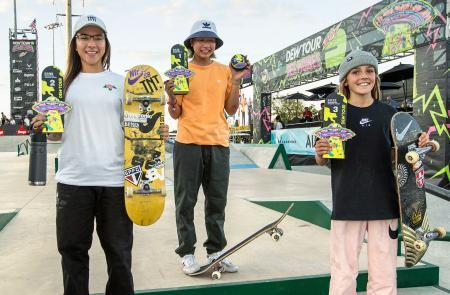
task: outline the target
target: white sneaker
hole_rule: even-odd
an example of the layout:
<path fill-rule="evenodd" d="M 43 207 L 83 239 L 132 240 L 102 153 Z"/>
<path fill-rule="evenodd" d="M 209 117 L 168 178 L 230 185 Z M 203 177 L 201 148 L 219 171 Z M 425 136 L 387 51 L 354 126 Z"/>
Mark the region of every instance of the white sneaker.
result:
<path fill-rule="evenodd" d="M 238 266 L 232 263 L 230 259 L 228 258 L 226 258 L 221 261 L 220 265 L 224 268 L 224 272 L 226 272 L 233 273 L 238 271 Z M 215 253 L 207 255 L 208 264 L 209 263 L 218 258 L 223 252 L 224 251 L 220 251 Z"/>
<path fill-rule="evenodd" d="M 183 256 L 181 262 L 183 266 L 183 272 L 186 274 L 191 274 L 199 270 L 200 270 L 200 266 L 197 262 L 194 255 L 190 254 Z"/>

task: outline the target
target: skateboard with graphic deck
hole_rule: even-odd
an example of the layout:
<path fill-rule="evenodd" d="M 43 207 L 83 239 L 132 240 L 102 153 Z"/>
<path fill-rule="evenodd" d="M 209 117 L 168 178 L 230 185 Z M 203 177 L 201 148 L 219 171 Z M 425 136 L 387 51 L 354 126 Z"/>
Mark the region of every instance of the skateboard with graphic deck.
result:
<path fill-rule="evenodd" d="M 323 126 L 325 126 L 314 133 L 316 137 L 327 139 L 331 147 L 331 149 L 328 154 L 324 154 L 322 158 L 335 159 L 345 159 L 345 141 L 355 136 L 354 132 L 346 128 L 347 104 L 347 99 L 343 94 L 334 92 L 326 97 L 324 105 L 324 113 Z"/>
<path fill-rule="evenodd" d="M 221 265 L 222 260 L 223 260 L 234 253 L 254 240 L 265 233 L 270 235 L 274 241 L 278 242 L 283 234 L 282 228 L 277 227 L 288 214 L 294 205 L 292 202 L 290 205 L 280 218 L 269 224 L 265 226 L 256 232 L 240 242 L 228 250 L 224 252 L 218 257 L 210 263 L 204 265 L 196 272 L 189 274 L 191 276 L 195 276 L 203 274 L 207 272 L 212 271 L 211 276 L 213 280 L 217 280 L 221 278 L 221 273 L 223 273 L 225 269 Z"/>
<path fill-rule="evenodd" d="M 188 53 L 186 47 L 180 44 L 177 44 L 171 47 L 171 69 L 165 72 L 165 75 L 173 79 L 174 83 L 174 87 L 173 91 L 175 95 L 183 95 L 189 93 L 189 83 L 188 79 L 195 73 L 192 70 L 188 69 Z"/>
<path fill-rule="evenodd" d="M 43 70 L 41 83 L 42 93 L 42 99 L 40 102 L 36 102 L 32 107 L 33 110 L 46 116 L 46 120 L 42 132 L 45 133 L 60 133 L 64 131 L 63 122 L 61 116 L 71 110 L 71 106 L 67 102 L 63 101 L 63 74 L 56 66 L 48 66 Z"/>
<path fill-rule="evenodd" d="M 133 223 L 144 226 L 152 224 L 158 220 L 163 213 L 166 195 L 164 173 L 164 164 L 165 154 L 164 141 L 159 131 L 160 124 L 164 124 L 164 106 L 165 102 L 163 82 L 160 75 L 153 67 L 146 65 L 138 65 L 128 71 L 125 79 L 124 90 L 124 184 L 126 212 Z"/>
<path fill-rule="evenodd" d="M 424 170 L 423 160 L 428 152 L 433 152 L 439 150 L 439 144 L 435 141 L 430 141 L 426 147 L 420 148 L 417 146 L 418 139 L 422 131 L 419 125 L 415 119 L 407 113 L 403 112 L 399 112 L 394 115 L 391 121 L 391 133 L 394 141 L 395 161 L 395 172 L 397 183 L 397 190 L 400 213 L 401 228 L 403 239 L 405 258 L 405 267 L 412 267 L 418 263 L 425 253 L 429 245 L 430 241 L 439 237 L 443 237 L 446 233 L 444 228 L 440 227 L 430 230 L 427 211 Z"/>

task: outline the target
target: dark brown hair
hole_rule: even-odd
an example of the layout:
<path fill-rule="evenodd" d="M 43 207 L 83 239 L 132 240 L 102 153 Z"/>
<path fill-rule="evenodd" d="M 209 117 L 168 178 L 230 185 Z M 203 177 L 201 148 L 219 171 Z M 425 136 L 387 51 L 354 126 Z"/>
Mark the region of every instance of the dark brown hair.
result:
<path fill-rule="evenodd" d="M 77 77 L 81 70 L 81 60 L 79 55 L 76 49 L 76 33 L 70 43 L 68 55 L 67 60 L 67 67 L 66 72 L 64 78 L 64 97 L 66 94 L 68 89 L 75 78 Z M 108 39 L 105 33 L 105 52 L 102 58 L 102 65 L 105 70 L 109 70 L 110 68 L 111 51 L 111 47 Z"/>

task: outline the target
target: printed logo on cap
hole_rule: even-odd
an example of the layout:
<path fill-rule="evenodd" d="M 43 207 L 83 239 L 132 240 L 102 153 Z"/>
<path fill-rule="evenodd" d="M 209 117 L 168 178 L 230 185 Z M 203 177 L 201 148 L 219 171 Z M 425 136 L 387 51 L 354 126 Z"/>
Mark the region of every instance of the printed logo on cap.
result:
<path fill-rule="evenodd" d="M 97 22 L 96 17 L 94 16 L 87 16 L 87 19 L 88 21 Z"/>
<path fill-rule="evenodd" d="M 351 56 L 349 57 L 348 57 L 346 61 L 349 62 L 354 58 Z"/>
<path fill-rule="evenodd" d="M 201 28 L 207 29 L 211 29 L 211 23 L 207 22 L 204 22 L 202 23 L 203 27 Z"/>

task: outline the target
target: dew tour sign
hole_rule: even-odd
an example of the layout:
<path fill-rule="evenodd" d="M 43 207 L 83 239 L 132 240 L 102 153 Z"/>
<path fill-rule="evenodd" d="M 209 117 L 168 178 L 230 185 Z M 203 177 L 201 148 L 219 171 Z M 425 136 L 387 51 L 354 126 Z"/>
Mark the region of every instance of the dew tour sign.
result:
<path fill-rule="evenodd" d="M 380 61 L 394 59 L 407 53 L 415 53 L 413 108 L 414 116 L 423 130 L 440 143 L 441 149 L 437 152 L 429 154 L 425 159 L 427 180 L 442 187 L 450 187 L 450 107 L 450 40 L 446 37 L 447 9 L 447 1 L 439 0 L 406 0 L 402 1 L 386 0 L 377 3 L 325 29 L 255 63 L 252 72 L 254 105 L 267 105 L 260 103 L 271 93 L 316 81 L 337 75 L 340 63 L 350 51 L 358 49 L 371 52 Z M 253 114 L 253 126 L 264 126 L 263 108 L 260 113 Z M 255 143 L 267 136 L 263 128 L 255 128 L 253 139 Z"/>
<path fill-rule="evenodd" d="M 371 52 L 380 60 L 386 57 L 424 46 L 432 46 L 445 38 L 446 10 L 446 1 L 438 0 L 434 1 L 407 0 L 403 1 L 382 1 L 340 22 L 290 46 L 254 64 L 253 69 L 253 81 L 258 94 L 264 92 L 269 93 L 295 87 L 313 79 L 317 80 L 337 74 L 338 67 L 346 55 L 352 50 L 359 49 Z"/>
<path fill-rule="evenodd" d="M 11 110 L 11 115 L 17 120 L 15 121 L 22 119 L 26 114 L 27 110 L 31 110 L 31 106 L 37 101 L 38 94 L 37 71 L 37 59 L 36 40 L 22 40 L 10 39 L 10 76 Z"/>

